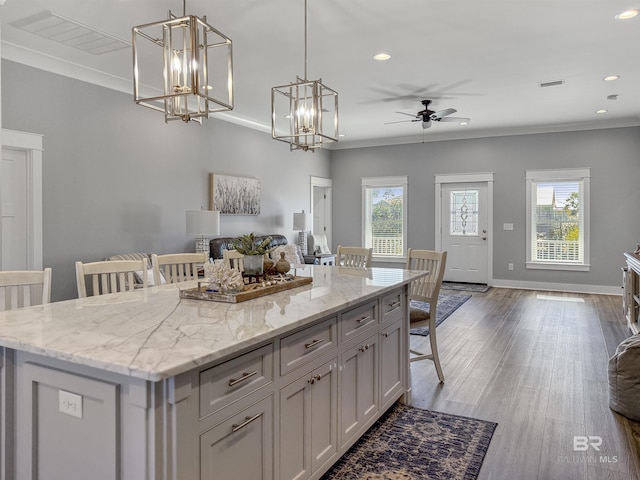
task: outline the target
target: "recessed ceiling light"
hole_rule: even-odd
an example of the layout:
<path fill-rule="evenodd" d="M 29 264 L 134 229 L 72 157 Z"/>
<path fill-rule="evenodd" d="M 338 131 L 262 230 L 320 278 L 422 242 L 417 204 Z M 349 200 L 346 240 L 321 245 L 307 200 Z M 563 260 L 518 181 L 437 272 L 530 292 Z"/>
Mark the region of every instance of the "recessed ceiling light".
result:
<path fill-rule="evenodd" d="M 638 15 L 639 12 L 638 9 L 630 9 L 625 11 L 624 11 L 615 16 L 615 19 L 624 20 L 632 18 Z"/>
<path fill-rule="evenodd" d="M 386 53 L 380 52 L 382 53 L 380 53 L 373 55 L 374 60 L 381 61 L 385 61 L 391 58 L 391 55 Z"/>
<path fill-rule="evenodd" d="M 618 75 L 611 75 L 603 78 L 603 80 L 608 82 L 610 81 L 614 81 L 620 78 L 620 76 Z"/>
<path fill-rule="evenodd" d="M 346 134 L 339 134 L 340 139 L 341 138 L 346 136 Z"/>
<path fill-rule="evenodd" d="M 595 111 L 596 114 L 602 114 L 607 113 L 607 110 L 605 109 L 600 109 Z"/>
<path fill-rule="evenodd" d="M 470 123 L 466 121 L 462 121 L 464 122 L 460 122 L 459 125 L 464 125 L 462 126 L 467 125 Z"/>

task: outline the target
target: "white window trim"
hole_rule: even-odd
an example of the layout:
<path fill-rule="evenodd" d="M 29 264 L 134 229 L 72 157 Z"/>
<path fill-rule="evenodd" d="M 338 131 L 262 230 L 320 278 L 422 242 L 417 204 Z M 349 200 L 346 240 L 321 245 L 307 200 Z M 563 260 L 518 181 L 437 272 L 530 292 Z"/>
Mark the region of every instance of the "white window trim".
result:
<path fill-rule="evenodd" d="M 590 271 L 590 168 L 577 168 L 575 169 L 531 170 L 527 170 L 525 175 L 526 185 L 526 259 L 525 268 L 530 269 L 559 270 L 568 271 Z M 570 264 L 559 262 L 550 263 L 546 262 L 532 262 L 531 232 L 531 204 L 532 182 L 552 181 L 550 182 L 566 181 L 583 181 L 583 190 L 584 204 L 582 208 L 584 232 L 584 252 L 582 264 Z"/>
<path fill-rule="evenodd" d="M 404 192 L 402 217 L 403 227 L 403 252 L 401 256 L 386 256 L 373 253 L 372 257 L 377 261 L 392 261 L 406 260 L 407 238 L 407 232 L 408 228 L 407 221 L 408 176 L 388 176 L 384 177 L 366 177 L 362 178 L 362 212 L 361 217 L 362 246 L 366 245 L 366 228 L 367 224 L 366 211 L 367 204 L 366 189 L 372 187 L 402 187 Z"/>

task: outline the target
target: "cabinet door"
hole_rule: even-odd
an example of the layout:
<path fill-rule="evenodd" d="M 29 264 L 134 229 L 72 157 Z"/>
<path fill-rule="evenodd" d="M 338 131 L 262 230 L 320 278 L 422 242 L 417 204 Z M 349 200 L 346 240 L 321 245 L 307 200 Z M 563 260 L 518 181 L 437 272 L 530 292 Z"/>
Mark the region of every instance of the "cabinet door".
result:
<path fill-rule="evenodd" d="M 398 321 L 383 329 L 380 334 L 380 384 L 381 388 L 380 395 L 380 403 L 381 409 L 394 402 L 403 388 L 402 378 L 403 376 L 403 358 L 401 321 Z"/>
<path fill-rule="evenodd" d="M 273 396 L 268 396 L 237 414 L 200 435 L 200 448 L 201 480 L 237 479 L 266 480 L 272 480 L 273 474 Z"/>
<path fill-rule="evenodd" d="M 334 359 L 291 383 L 281 390 L 280 405 L 280 479 L 285 480 L 299 480 L 307 478 L 328 460 L 337 450 L 337 385 L 336 360 Z"/>
<path fill-rule="evenodd" d="M 361 431 L 364 424 L 378 412 L 379 387 L 378 382 L 378 333 L 364 340 L 342 354 L 340 361 L 340 430 L 341 436 L 340 443 L 341 447 L 354 438 L 357 433 Z"/>

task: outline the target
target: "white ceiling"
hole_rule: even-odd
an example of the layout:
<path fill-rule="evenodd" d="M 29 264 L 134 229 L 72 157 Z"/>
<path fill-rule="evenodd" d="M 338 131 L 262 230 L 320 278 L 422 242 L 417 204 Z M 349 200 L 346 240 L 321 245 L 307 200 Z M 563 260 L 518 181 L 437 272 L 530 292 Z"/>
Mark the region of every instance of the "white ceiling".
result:
<path fill-rule="evenodd" d="M 624 10 L 640 6 L 639 0 L 466 0 L 308 0 L 308 79 L 322 78 L 323 83 L 339 93 L 340 133 L 345 135 L 333 148 L 402 143 L 511 134 L 590 129 L 640 125 L 640 64 L 637 52 L 640 41 L 640 16 L 623 22 L 613 17 Z M 215 116 L 270 132 L 270 87 L 287 84 L 304 73 L 303 0 L 187 0 L 187 13 L 207 17 L 208 22 L 233 40 L 235 109 Z M 131 93 L 132 59 L 130 48 L 96 56 L 11 27 L 10 23 L 46 9 L 130 42 L 132 26 L 165 19 L 168 10 L 182 14 L 181 0 L 8 0 L 0 9 L 3 57 Z M 395 112 L 418 113 L 421 99 L 433 99 L 432 110 L 455 108 L 456 116 L 472 118 L 469 126 L 441 122 L 424 131 L 419 122 L 384 124 L 409 118 Z M 382 50 L 393 56 L 387 62 L 376 62 L 371 57 Z M 565 85 L 540 88 L 537 83 L 564 79 Z M 618 81 L 604 83 L 603 76 L 621 75 Z M 161 123 L 163 115 L 149 111 Z M 604 114 L 594 114 L 600 108 L 609 110 Z M 608 100 L 607 95 L 618 95 L 618 100 Z"/>

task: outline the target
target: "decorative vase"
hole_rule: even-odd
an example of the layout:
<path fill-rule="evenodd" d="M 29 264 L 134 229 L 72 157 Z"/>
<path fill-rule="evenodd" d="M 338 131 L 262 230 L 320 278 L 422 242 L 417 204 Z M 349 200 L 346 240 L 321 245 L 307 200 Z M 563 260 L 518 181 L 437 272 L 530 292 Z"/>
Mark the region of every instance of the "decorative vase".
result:
<path fill-rule="evenodd" d="M 244 264 L 244 274 L 248 276 L 258 276 L 263 274 L 264 260 L 263 255 L 245 255 L 243 260 Z"/>
<path fill-rule="evenodd" d="M 277 261 L 275 267 L 276 267 L 276 271 L 281 274 L 286 274 L 290 269 L 290 264 L 285 258 L 285 252 L 281 252 L 280 255 L 281 258 Z"/>

